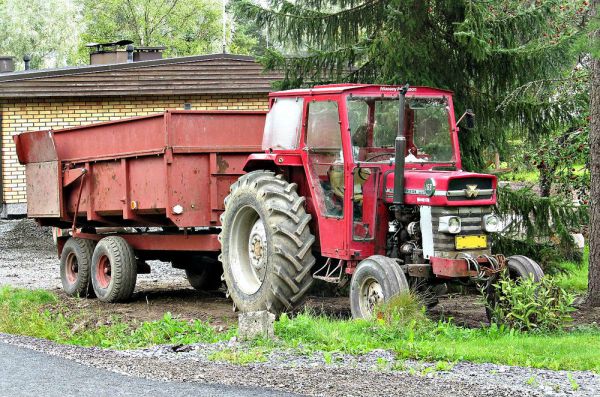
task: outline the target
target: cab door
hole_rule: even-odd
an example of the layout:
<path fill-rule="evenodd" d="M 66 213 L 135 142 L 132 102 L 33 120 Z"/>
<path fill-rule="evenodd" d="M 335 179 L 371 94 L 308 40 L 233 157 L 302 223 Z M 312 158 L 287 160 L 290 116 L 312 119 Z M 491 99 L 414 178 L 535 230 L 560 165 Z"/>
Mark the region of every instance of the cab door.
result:
<path fill-rule="evenodd" d="M 345 221 L 349 213 L 346 183 L 347 168 L 344 159 L 341 125 L 338 102 L 332 99 L 311 100 L 307 104 L 304 141 L 305 145 L 305 171 L 308 176 L 310 188 L 312 195 L 310 202 L 318 219 L 316 223 L 319 227 L 315 232 L 318 236 L 322 254 L 329 257 L 340 258 L 347 258 L 347 226 Z"/>

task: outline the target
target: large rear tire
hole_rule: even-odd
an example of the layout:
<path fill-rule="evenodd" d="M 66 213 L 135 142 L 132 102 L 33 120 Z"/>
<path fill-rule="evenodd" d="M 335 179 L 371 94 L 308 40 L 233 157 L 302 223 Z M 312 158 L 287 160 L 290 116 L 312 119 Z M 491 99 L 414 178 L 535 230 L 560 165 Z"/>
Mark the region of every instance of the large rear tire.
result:
<path fill-rule="evenodd" d="M 60 273 L 63 289 L 67 295 L 81 297 L 93 297 L 94 293 L 90 276 L 93 251 L 94 251 L 94 241 L 87 239 L 75 238 L 71 237 L 66 242 L 63 248 L 60 259 Z"/>
<path fill-rule="evenodd" d="M 225 200 L 225 211 L 221 217 L 222 231 L 219 237 L 222 247 L 221 260 L 228 292 L 237 308 L 242 311 L 252 311 L 267 310 L 275 314 L 292 309 L 301 303 L 313 280 L 311 270 L 315 262 L 311 249 L 315 239 L 309 229 L 310 216 L 304 209 L 304 197 L 300 197 L 296 191 L 297 186 L 286 181 L 280 176 L 268 171 L 254 171 L 243 176 L 231 186 L 230 194 Z"/>
<path fill-rule="evenodd" d="M 368 319 L 372 318 L 376 307 L 388 301 L 395 296 L 403 292 L 407 292 L 410 290 L 406 277 L 394 259 L 379 255 L 374 255 L 360 262 L 357 267 L 351 279 L 350 294 L 350 300 L 352 316 L 356 319 Z"/>
<path fill-rule="evenodd" d="M 137 276 L 137 264 L 134 251 L 130 245 L 121 237 L 114 236 L 102 238 L 94 250 L 92 261 L 91 277 L 94 290 L 98 299 L 104 302 L 120 302 L 128 300 L 131 296 L 135 288 Z"/>

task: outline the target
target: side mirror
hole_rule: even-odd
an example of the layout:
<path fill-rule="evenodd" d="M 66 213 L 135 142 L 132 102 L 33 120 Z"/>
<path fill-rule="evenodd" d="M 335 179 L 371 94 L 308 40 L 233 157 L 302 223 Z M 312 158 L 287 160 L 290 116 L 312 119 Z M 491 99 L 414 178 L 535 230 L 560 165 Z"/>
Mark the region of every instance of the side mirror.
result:
<path fill-rule="evenodd" d="M 471 129 L 475 128 L 475 115 L 471 109 L 467 109 L 466 114 L 466 125 L 467 129 Z"/>
<path fill-rule="evenodd" d="M 456 123 L 458 125 L 464 119 L 466 119 L 466 129 L 471 129 L 475 128 L 475 115 L 471 109 L 467 109 L 465 112 L 459 119 Z"/>

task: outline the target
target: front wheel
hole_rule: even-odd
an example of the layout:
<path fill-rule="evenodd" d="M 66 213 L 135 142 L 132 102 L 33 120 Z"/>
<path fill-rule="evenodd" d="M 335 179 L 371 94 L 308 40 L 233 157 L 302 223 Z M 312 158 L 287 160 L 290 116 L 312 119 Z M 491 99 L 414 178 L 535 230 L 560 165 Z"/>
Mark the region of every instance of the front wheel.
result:
<path fill-rule="evenodd" d="M 510 279 L 517 282 L 524 279 L 530 279 L 536 283 L 541 281 L 544 276 L 544 272 L 539 264 L 530 258 L 522 255 L 515 255 L 506 258 L 507 270 Z M 485 298 L 487 302 L 486 309 L 486 315 L 491 322 L 494 307 L 497 303 L 498 299 L 493 279 L 492 281 L 491 279 L 485 289 Z"/>
<path fill-rule="evenodd" d="M 275 314 L 292 309 L 300 304 L 313 281 L 311 271 L 315 261 L 311 249 L 315 239 L 309 229 L 310 215 L 304 211 L 304 198 L 299 196 L 296 191 L 296 184 L 290 184 L 279 175 L 266 171 L 254 171 L 243 176 L 231 186 L 231 193 L 225 200 L 225 211 L 221 217 L 222 231 L 219 237 L 222 247 L 221 260 L 228 291 L 236 307 L 242 311 L 252 311 L 267 310 Z"/>
<path fill-rule="evenodd" d="M 409 291 L 409 287 L 406 277 L 394 259 L 387 257 L 378 255 L 374 255 L 360 262 L 357 267 L 351 279 L 350 294 L 350 300 L 352 316 L 356 319 L 368 319 L 372 318 L 376 307 L 388 301 L 393 297 L 401 293 Z"/>

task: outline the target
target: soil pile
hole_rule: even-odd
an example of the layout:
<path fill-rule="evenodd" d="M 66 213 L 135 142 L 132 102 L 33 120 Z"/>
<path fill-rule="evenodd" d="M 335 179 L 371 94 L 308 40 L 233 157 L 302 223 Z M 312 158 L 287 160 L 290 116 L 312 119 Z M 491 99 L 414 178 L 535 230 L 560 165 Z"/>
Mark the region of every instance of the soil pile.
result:
<path fill-rule="evenodd" d="M 16 222 L 14 226 L 0 235 L 0 248 L 7 249 L 24 249 L 32 251 L 39 251 L 56 253 L 56 249 L 52 237 L 52 227 L 41 227 L 30 219 L 23 219 Z"/>

